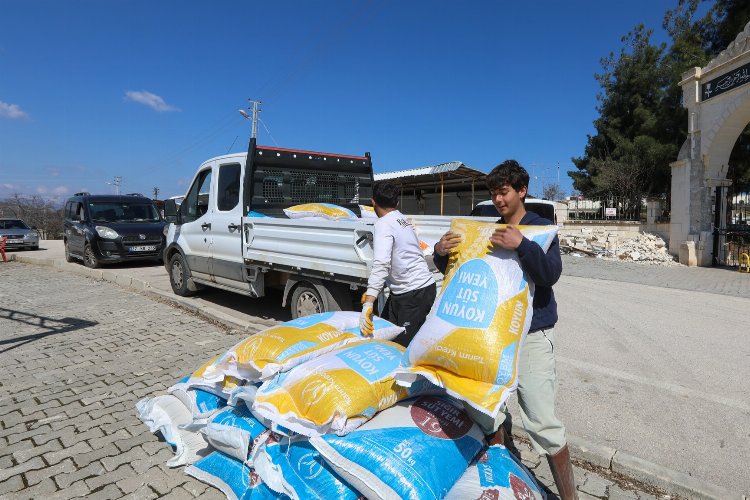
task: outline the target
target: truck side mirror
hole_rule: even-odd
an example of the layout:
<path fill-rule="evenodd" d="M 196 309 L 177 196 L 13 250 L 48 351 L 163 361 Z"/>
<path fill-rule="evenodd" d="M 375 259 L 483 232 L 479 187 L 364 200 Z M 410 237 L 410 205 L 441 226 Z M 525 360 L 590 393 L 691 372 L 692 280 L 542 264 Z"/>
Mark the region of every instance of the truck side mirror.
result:
<path fill-rule="evenodd" d="M 166 221 L 172 223 L 179 224 L 181 223 L 179 210 L 176 203 L 175 199 L 166 199 L 164 205 L 164 216 Z"/>

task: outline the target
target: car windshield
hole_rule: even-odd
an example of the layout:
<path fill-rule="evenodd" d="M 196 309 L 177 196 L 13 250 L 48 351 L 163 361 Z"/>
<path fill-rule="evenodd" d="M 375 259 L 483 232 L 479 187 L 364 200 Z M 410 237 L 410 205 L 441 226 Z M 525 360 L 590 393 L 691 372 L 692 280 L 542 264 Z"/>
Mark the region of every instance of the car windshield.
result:
<path fill-rule="evenodd" d="M 155 222 L 161 220 L 156 209 L 152 204 L 142 203 L 132 203 L 94 202 L 89 204 L 89 209 L 93 220 L 103 222 Z"/>
<path fill-rule="evenodd" d="M 30 229 L 22 220 L 15 219 L 17 220 L 0 220 L 0 229 Z"/>

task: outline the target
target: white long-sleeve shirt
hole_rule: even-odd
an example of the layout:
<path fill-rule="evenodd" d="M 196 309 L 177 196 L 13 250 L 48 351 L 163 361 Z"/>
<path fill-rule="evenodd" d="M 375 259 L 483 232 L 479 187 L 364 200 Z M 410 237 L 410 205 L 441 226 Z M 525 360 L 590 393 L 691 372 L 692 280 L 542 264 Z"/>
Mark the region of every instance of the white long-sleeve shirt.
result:
<path fill-rule="evenodd" d="M 377 220 L 374 225 L 374 237 L 373 241 L 374 253 L 371 274 L 368 281 L 367 295 L 377 297 L 387 283 L 392 293 L 399 294 L 423 288 L 435 282 L 434 278 L 429 269 L 413 225 L 400 211 L 394 210 Z"/>

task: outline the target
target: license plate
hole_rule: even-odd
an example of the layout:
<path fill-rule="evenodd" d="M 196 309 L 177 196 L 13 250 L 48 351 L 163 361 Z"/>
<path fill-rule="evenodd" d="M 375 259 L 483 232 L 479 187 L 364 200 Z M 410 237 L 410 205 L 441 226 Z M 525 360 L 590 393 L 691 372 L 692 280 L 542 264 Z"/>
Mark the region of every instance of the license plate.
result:
<path fill-rule="evenodd" d="M 21 239 L 10 239 L 6 240 L 6 243 L 11 244 L 18 244 L 23 243 L 23 240 Z"/>
<path fill-rule="evenodd" d="M 154 251 L 156 250 L 156 246 L 134 246 L 129 248 L 130 251 L 137 252 Z"/>

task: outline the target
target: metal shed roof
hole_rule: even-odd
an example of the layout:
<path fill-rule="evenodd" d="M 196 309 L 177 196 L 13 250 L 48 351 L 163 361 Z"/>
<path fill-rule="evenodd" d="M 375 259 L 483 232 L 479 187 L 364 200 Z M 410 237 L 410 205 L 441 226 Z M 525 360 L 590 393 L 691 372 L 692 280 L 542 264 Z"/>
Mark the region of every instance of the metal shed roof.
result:
<path fill-rule="evenodd" d="M 374 181 L 385 180 L 389 180 L 397 182 L 405 187 L 414 188 L 426 188 L 438 186 L 442 183 L 445 186 L 465 184 L 474 181 L 483 181 L 486 174 L 482 172 L 467 166 L 462 161 L 452 161 L 444 163 L 412 169 L 380 173 L 374 174 Z"/>

